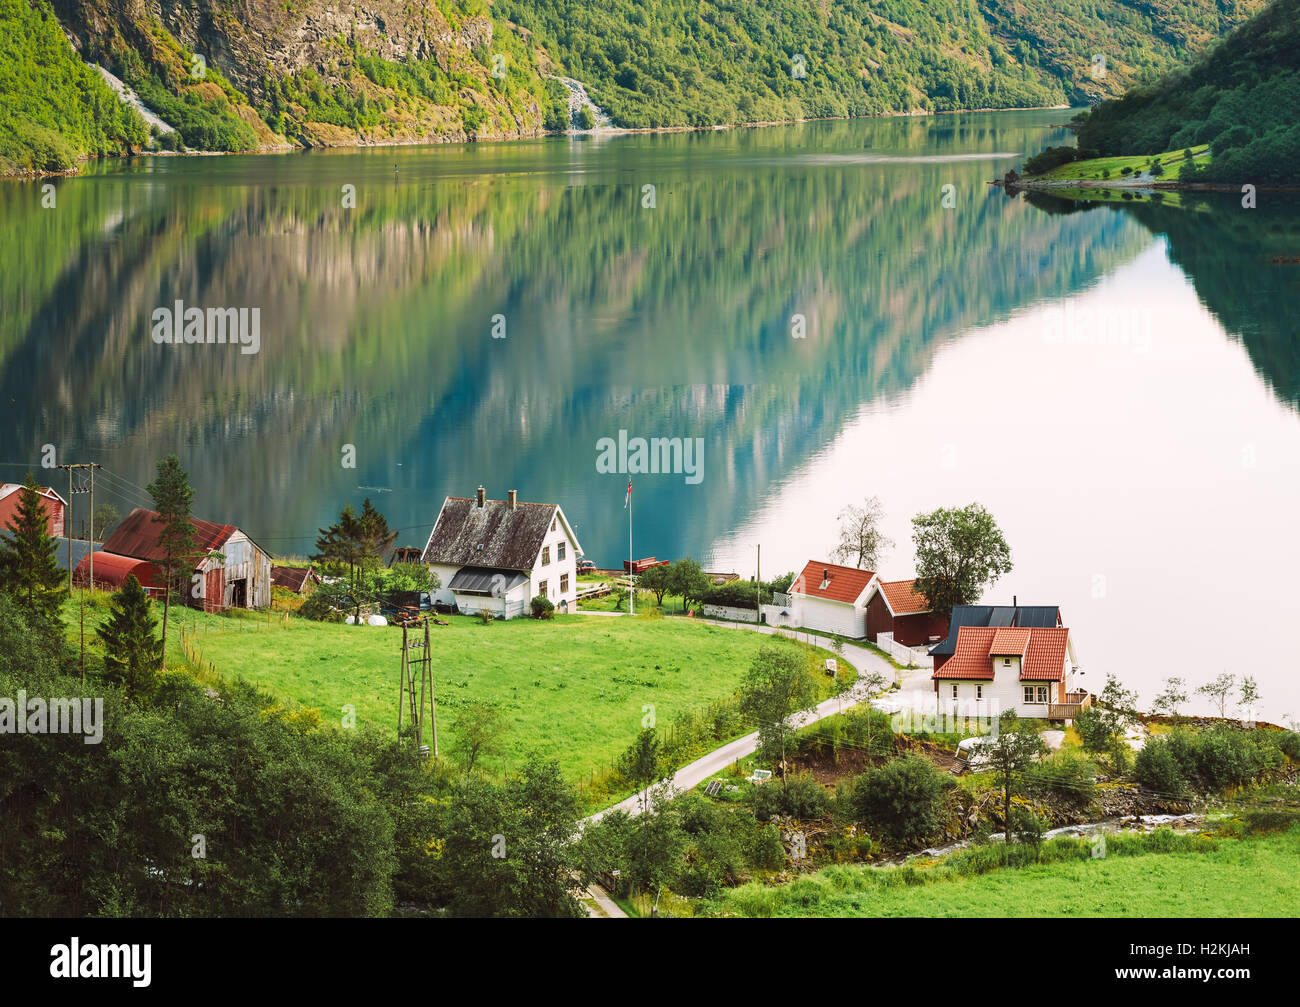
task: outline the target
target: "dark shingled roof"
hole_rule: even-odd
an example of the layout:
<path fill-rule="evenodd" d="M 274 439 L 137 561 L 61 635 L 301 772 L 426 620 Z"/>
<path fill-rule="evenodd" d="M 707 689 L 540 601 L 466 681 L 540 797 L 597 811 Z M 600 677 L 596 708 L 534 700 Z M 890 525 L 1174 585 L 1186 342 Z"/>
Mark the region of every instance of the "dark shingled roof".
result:
<path fill-rule="evenodd" d="M 1024 627 L 1028 628 L 1057 627 L 1059 618 L 1059 606 L 995 606 L 963 605 L 953 607 L 948 636 L 929 650 L 931 656 L 952 656 L 956 650 L 958 631 L 962 626 L 975 627 Z"/>
<path fill-rule="evenodd" d="M 536 561 L 544 539 L 558 513 L 558 505 L 518 502 L 513 510 L 505 500 L 487 500 L 481 509 L 475 499 L 447 497 L 422 558 L 422 563 L 522 571 L 531 570 Z"/>

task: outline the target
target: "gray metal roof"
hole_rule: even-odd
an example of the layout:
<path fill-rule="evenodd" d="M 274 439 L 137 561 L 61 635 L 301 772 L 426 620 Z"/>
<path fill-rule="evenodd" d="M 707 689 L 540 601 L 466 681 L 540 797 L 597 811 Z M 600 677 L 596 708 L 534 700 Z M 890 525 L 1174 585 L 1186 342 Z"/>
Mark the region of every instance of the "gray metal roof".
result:
<path fill-rule="evenodd" d="M 1057 625 L 1059 614 L 1059 606 L 995 606 L 964 605 L 954 606 L 950 620 L 948 636 L 929 650 L 931 656 L 952 656 L 955 652 L 958 631 L 961 626 L 978 627 L 1053 627 Z"/>
<path fill-rule="evenodd" d="M 528 580 L 525 575 L 516 571 L 476 567 L 462 567 L 451 579 L 447 587 L 455 593 L 496 597 L 503 597 L 512 589 Z"/>

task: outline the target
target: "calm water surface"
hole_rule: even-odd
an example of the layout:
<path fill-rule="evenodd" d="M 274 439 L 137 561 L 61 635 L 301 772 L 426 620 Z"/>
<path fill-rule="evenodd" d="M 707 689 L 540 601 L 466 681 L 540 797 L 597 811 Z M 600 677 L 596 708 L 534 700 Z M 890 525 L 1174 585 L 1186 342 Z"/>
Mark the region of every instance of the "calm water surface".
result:
<path fill-rule="evenodd" d="M 881 497 L 895 544 L 883 567 L 890 578 L 913 573 L 909 520 L 916 511 L 979 500 L 995 513 L 1013 549 L 1015 568 L 985 599 L 1061 604 L 1093 688 L 1112 670 L 1150 697 L 1167 674 L 1201 682 L 1225 669 L 1258 677 L 1270 717 L 1300 712 L 1300 687 L 1286 641 L 1300 613 L 1296 519 L 1300 493 L 1300 357 L 1293 319 L 1300 301 L 1300 267 L 1272 261 L 1300 255 L 1300 211 L 1265 197 L 1256 211 L 1220 196 L 1181 210 L 1139 202 L 1093 207 L 1009 198 L 985 183 L 1039 148 L 1066 140 L 1059 111 L 824 123 L 757 130 L 241 157 L 139 159 L 57 182 L 57 208 L 42 210 L 36 185 L 0 186 L 4 225 L 0 375 L 6 417 L 0 476 L 15 479 L 53 442 L 63 459 L 96 459 L 107 467 L 95 490 L 123 512 L 142 504 L 155 458 L 175 450 L 191 472 L 200 516 L 239 524 L 275 553 L 307 555 L 316 531 L 346 502 L 371 496 L 409 543 L 422 545 L 444 496 L 488 492 L 562 503 L 590 559 L 612 566 L 626 553 L 625 475 L 596 472 L 596 441 L 607 436 L 702 438 L 704 470 L 697 485 L 677 473 L 634 476 L 635 551 L 751 574 L 760 542 L 765 576 L 823 557 L 834 542 L 836 512 L 867 494 Z M 188 306 L 261 308 L 261 349 L 252 356 L 221 346 L 158 346 L 150 339 L 150 313 L 179 299 Z M 343 445 L 355 445 L 356 469 L 341 466 Z M 493 315 L 504 317 L 505 339 L 492 339 Z"/>

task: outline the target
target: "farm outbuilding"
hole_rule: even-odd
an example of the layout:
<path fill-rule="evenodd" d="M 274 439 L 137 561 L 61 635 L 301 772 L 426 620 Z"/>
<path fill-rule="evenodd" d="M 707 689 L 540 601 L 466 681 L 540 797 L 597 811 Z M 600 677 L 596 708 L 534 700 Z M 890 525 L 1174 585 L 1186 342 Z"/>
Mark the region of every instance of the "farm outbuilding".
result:
<path fill-rule="evenodd" d="M 150 596 L 160 596 L 165 582 L 161 570 L 149 561 L 97 550 L 93 553 L 94 585 L 89 584 L 90 556 L 83 557 L 73 572 L 73 587 L 87 586 L 104 590 L 118 591 L 125 583 L 128 577 L 133 575 Z"/>
<path fill-rule="evenodd" d="M 271 600 L 271 556 L 236 526 L 192 518 L 191 522 L 201 555 L 187 578 L 193 589 L 184 598 L 186 603 L 207 611 L 217 611 L 233 608 L 257 608 L 269 605 Z M 137 507 L 117 526 L 101 548 L 104 553 L 147 561 L 161 571 L 165 557 L 158 540 L 162 526 L 156 519 L 156 512 Z M 100 575 L 96 558 L 95 582 L 99 585 Z"/>
<path fill-rule="evenodd" d="M 38 492 L 47 515 L 47 534 L 56 538 L 64 537 L 67 505 L 63 497 L 50 487 L 37 487 Z M 6 530 L 16 517 L 21 497 L 22 484 L 6 483 L 0 485 L 0 530 Z"/>

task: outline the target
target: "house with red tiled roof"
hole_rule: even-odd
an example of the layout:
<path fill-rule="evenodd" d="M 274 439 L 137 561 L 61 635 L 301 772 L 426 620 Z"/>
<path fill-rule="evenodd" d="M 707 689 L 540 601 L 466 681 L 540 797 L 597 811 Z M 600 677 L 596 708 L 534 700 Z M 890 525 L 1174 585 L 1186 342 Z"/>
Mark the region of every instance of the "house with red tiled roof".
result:
<path fill-rule="evenodd" d="M 915 579 L 890 581 L 877 580 L 873 585 L 867 604 L 866 637 L 876 643 L 881 632 L 891 634 L 895 642 L 907 647 L 918 647 L 940 642 L 948 633 L 948 621 L 932 612 L 931 603 L 917 590 Z"/>
<path fill-rule="evenodd" d="M 1010 708 L 1023 717 L 1070 722 L 1087 700 L 1087 693 L 1074 691 L 1074 677 L 1079 669 L 1069 628 L 1063 627 L 958 626 L 954 652 L 932 675 L 940 711 L 959 706 L 969 710 L 972 703 L 994 716 Z"/>
<path fill-rule="evenodd" d="M 821 561 L 809 561 L 789 588 L 789 625 L 860 639 L 866 636 L 866 609 L 873 585 L 878 581 L 875 572 Z"/>
<path fill-rule="evenodd" d="M 190 518 L 199 553 L 189 576 L 190 589 L 180 601 L 206 611 L 218 611 L 230 608 L 259 608 L 271 604 L 271 556 L 236 526 Z M 155 520 L 158 512 L 136 507 L 117 526 L 94 555 L 93 587 L 115 589 L 132 573 L 153 596 L 165 587 L 164 563 L 165 555 L 160 543 L 161 523 Z M 90 565 L 88 556 L 80 562 L 73 574 L 74 584 L 89 580 Z"/>

